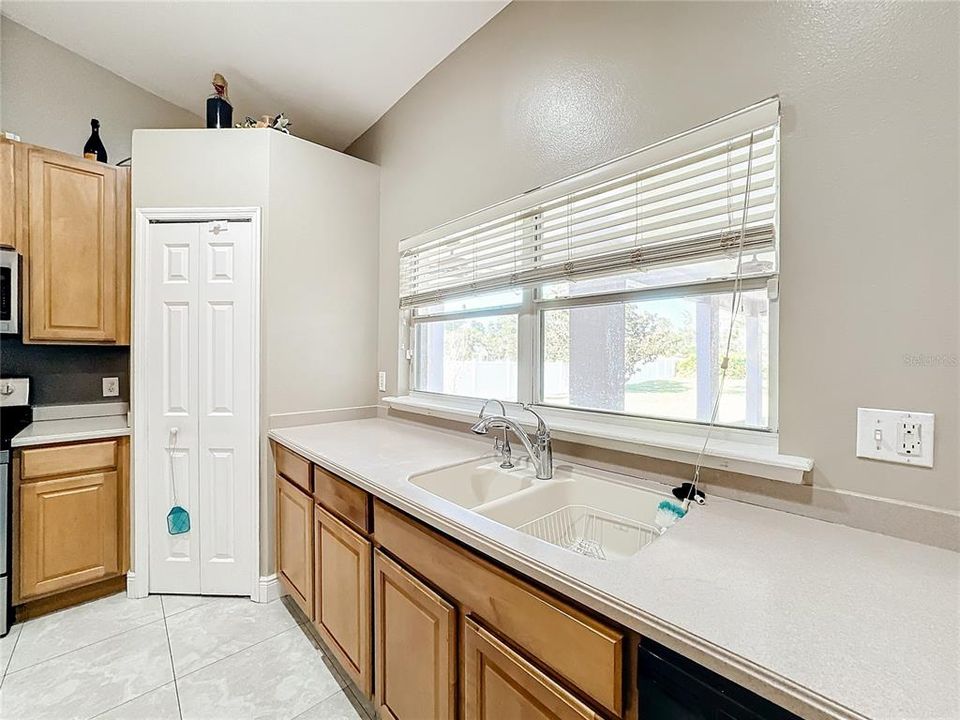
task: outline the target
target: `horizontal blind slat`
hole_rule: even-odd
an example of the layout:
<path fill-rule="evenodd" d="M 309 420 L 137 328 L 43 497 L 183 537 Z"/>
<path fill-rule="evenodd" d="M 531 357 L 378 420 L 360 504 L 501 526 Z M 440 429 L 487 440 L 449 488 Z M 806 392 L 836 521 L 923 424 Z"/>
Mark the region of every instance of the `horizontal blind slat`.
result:
<path fill-rule="evenodd" d="M 545 239 L 540 245 L 529 247 L 516 254 L 496 255 L 485 255 L 481 258 L 464 258 L 456 262 L 451 261 L 442 274 L 441 281 L 449 277 L 451 283 L 468 274 L 491 274 L 490 269 L 497 267 L 507 267 L 509 271 L 525 269 L 532 264 L 549 262 L 554 256 L 572 254 L 579 256 L 586 254 L 593 248 L 621 240 L 638 247 L 693 235 L 713 232 L 730 226 L 728 213 L 712 208 L 684 218 L 684 223 L 676 222 L 671 219 L 652 222 L 642 226 L 644 238 L 637 238 L 632 221 L 612 223 L 600 228 L 607 231 L 596 236 L 584 235 L 564 236 L 554 239 Z M 774 214 L 772 203 L 761 206 L 751 206 L 748 216 L 748 224 L 771 220 Z M 730 207 L 739 216 L 743 206 L 742 200 Z M 611 251 L 618 248 L 611 247 L 599 250 L 596 254 Z M 429 276 L 431 270 L 427 269 L 418 274 Z"/>
<path fill-rule="evenodd" d="M 440 301 L 508 288 L 518 284 L 533 285 L 565 279 L 582 279 L 625 269 L 647 269 L 693 262 L 723 256 L 734 256 L 739 244 L 739 234 L 722 233 L 695 239 L 687 243 L 675 243 L 638 250 L 632 248 L 616 253 L 594 257 L 578 262 L 549 265 L 518 273 L 513 283 L 504 282 L 502 278 L 491 278 L 480 281 L 465 282 L 440 290 L 428 290 L 401 298 L 401 308 L 435 304 Z M 747 232 L 744 239 L 744 251 L 759 252 L 774 248 L 775 232 L 772 225 L 766 225 Z"/>
<path fill-rule="evenodd" d="M 401 306 L 411 306 L 427 298 L 433 301 L 472 292 L 543 282 L 555 278 L 610 272 L 656 264 L 700 261 L 729 252 L 729 238 L 739 233 L 745 203 L 750 247 L 775 247 L 776 239 L 778 137 L 776 124 L 745 134 L 618 177 L 607 171 L 608 180 L 575 189 L 563 197 L 529 207 L 406 249 L 400 257 Z"/>

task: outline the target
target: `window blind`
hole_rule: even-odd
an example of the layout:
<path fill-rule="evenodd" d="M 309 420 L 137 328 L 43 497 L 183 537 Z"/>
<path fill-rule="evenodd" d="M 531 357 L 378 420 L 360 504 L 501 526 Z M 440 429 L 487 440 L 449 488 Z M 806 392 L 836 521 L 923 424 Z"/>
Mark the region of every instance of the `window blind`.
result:
<path fill-rule="evenodd" d="M 773 248 L 776 242 L 778 175 L 779 101 L 772 99 L 599 167 L 445 225 L 401 243 L 400 274 L 400 303 L 403 308 L 486 291 L 665 265 L 674 265 L 734 255 L 739 245 L 743 209 L 746 204 L 745 250 L 754 252 Z"/>

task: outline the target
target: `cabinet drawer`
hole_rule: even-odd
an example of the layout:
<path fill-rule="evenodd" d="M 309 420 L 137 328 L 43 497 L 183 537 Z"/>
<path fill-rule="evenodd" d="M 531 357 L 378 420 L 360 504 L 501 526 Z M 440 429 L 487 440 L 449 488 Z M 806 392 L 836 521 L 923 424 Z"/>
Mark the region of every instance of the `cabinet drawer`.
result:
<path fill-rule="evenodd" d="M 278 444 L 274 444 L 276 468 L 277 473 L 307 492 L 312 493 L 310 462 Z"/>
<path fill-rule="evenodd" d="M 499 631 L 521 648 L 605 709 L 618 716 L 623 714 L 623 666 L 625 645 L 623 633 L 531 585 L 375 499 L 374 504 L 375 540 L 404 563 L 453 598 L 468 611 Z"/>
<path fill-rule="evenodd" d="M 351 524 L 357 529 L 367 534 L 370 530 L 369 505 L 369 497 L 366 492 L 320 467 L 314 465 L 314 495 L 316 500 L 328 510 Z"/>
<path fill-rule="evenodd" d="M 463 674 L 464 720 L 499 720 L 503 718 L 541 718 L 553 720 L 602 720 L 599 715 L 492 634 L 467 617 L 463 627 Z"/>
<path fill-rule="evenodd" d="M 70 445 L 48 446 L 23 450 L 21 461 L 21 479 L 25 480 L 69 474 L 75 475 L 97 470 L 116 468 L 118 440 L 107 441 Z"/>

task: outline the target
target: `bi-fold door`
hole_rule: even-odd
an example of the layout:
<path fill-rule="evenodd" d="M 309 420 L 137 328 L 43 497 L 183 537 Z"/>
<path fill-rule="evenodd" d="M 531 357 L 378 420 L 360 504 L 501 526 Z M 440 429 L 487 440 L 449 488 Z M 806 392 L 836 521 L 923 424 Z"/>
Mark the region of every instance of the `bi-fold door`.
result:
<path fill-rule="evenodd" d="M 255 355 L 258 351 L 254 322 L 256 297 L 254 241 L 251 222 L 222 221 L 203 223 L 151 223 L 148 238 L 147 338 L 145 370 L 148 384 L 150 592 L 171 593 L 250 594 L 255 555 L 254 518 L 256 483 Z M 178 504 L 190 514 L 190 531 L 171 535 L 166 516 Z"/>

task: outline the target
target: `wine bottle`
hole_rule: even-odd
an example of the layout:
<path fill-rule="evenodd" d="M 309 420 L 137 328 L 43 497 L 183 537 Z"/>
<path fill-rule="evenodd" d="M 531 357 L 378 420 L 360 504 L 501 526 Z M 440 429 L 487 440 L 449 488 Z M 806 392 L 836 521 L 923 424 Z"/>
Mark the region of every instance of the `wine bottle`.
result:
<path fill-rule="evenodd" d="M 91 119 L 91 125 L 92 131 L 90 137 L 85 144 L 83 150 L 84 157 L 90 159 L 95 159 L 102 163 L 107 163 L 107 153 L 99 135 L 100 122 L 96 119 Z"/>

